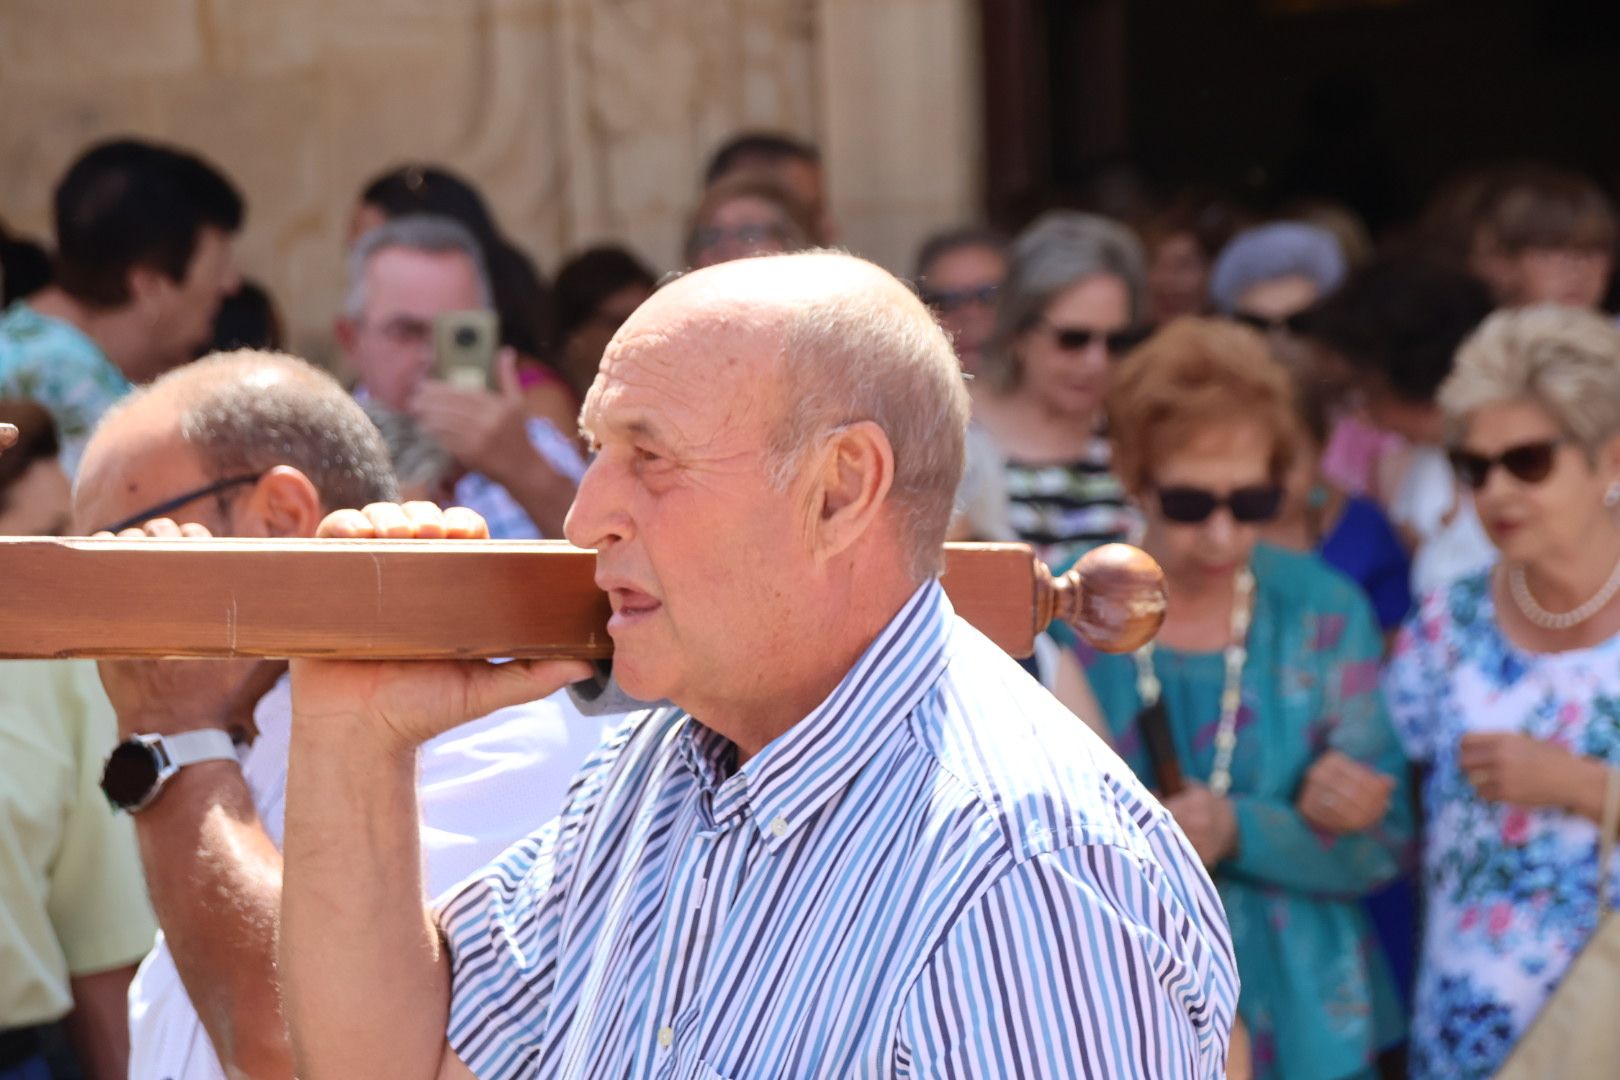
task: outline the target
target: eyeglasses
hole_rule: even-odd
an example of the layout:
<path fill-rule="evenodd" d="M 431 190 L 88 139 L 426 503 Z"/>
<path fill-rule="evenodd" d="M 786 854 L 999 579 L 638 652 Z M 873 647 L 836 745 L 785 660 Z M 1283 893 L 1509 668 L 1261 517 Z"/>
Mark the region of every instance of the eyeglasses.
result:
<path fill-rule="evenodd" d="M 222 493 L 238 486 L 257 483 L 263 474 L 254 474 L 231 477 L 167 500 L 113 524 L 105 526 L 94 532 L 107 532 L 115 534 L 142 525 L 150 520 L 167 515 L 198 499 Z"/>
<path fill-rule="evenodd" d="M 1459 447 L 1451 449 L 1448 455 L 1455 473 L 1462 484 L 1476 491 L 1484 488 L 1494 467 L 1500 465 L 1517 480 L 1527 484 L 1538 484 L 1549 476 L 1556 462 L 1556 453 L 1564 439 L 1550 439 L 1512 447 L 1493 457 L 1472 452 Z"/>
<path fill-rule="evenodd" d="M 1052 334 L 1059 348 L 1068 352 L 1078 352 L 1086 350 L 1095 342 L 1100 341 L 1110 356 L 1119 357 L 1142 342 L 1146 335 L 1144 330 L 1137 328 L 1114 331 L 1104 331 L 1087 327 L 1060 326 L 1050 323 L 1043 323 Z"/>
<path fill-rule="evenodd" d="M 1235 489 L 1224 497 L 1197 487 L 1177 486 L 1161 488 L 1157 493 L 1162 514 L 1169 521 L 1180 524 L 1199 524 L 1205 521 L 1219 508 L 1226 507 L 1237 522 L 1245 524 L 1263 523 L 1274 519 L 1281 508 L 1284 493 L 1278 485 L 1259 485 Z"/>
<path fill-rule="evenodd" d="M 1243 311 L 1234 311 L 1230 317 L 1234 320 L 1264 333 L 1279 332 L 1299 334 L 1302 321 L 1300 313 L 1274 318 Z"/>
<path fill-rule="evenodd" d="M 926 305 L 942 313 L 951 313 L 972 304 L 988 307 L 993 305 L 999 288 L 997 284 L 986 284 L 980 286 L 955 290 L 935 290 L 924 287 L 920 293 L 920 297 Z"/>

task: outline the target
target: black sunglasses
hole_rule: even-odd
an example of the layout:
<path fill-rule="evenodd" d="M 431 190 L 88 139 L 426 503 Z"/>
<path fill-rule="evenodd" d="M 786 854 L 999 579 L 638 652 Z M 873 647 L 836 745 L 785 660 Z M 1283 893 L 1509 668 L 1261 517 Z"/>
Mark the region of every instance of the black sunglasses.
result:
<path fill-rule="evenodd" d="M 1529 484 L 1536 484 L 1545 480 L 1551 473 L 1556 461 L 1556 453 L 1564 440 L 1550 439 L 1511 447 L 1495 457 L 1475 453 L 1459 447 L 1452 448 L 1448 454 L 1453 470 L 1461 483 L 1476 491 L 1484 488 L 1494 467 L 1500 465 L 1517 480 Z"/>
<path fill-rule="evenodd" d="M 1198 524 L 1204 522 L 1220 507 L 1226 507 L 1237 522 L 1247 524 L 1263 523 L 1275 519 L 1283 500 L 1283 490 L 1275 484 L 1238 488 L 1223 497 L 1201 488 L 1182 486 L 1160 488 L 1157 493 L 1162 514 L 1169 521 L 1182 524 Z"/>
<path fill-rule="evenodd" d="M 1078 352 L 1089 348 L 1093 342 L 1101 341 L 1110 356 L 1118 358 L 1142 342 L 1146 336 L 1146 331 L 1138 328 L 1107 332 L 1090 328 L 1061 326 L 1046 323 L 1060 349 L 1071 352 Z"/>
<path fill-rule="evenodd" d="M 987 284 L 976 287 L 953 290 L 935 290 L 924 287 L 920 293 L 920 297 L 927 306 L 944 313 L 950 313 L 972 304 L 976 304 L 988 307 L 993 305 L 999 286 L 995 284 Z"/>
<path fill-rule="evenodd" d="M 1231 316 L 1233 320 L 1253 328 L 1263 333 L 1280 332 L 1299 334 L 1302 322 L 1302 312 L 1276 319 L 1245 311 L 1234 311 Z"/>
<path fill-rule="evenodd" d="M 231 477 L 167 500 L 117 522 L 93 531 L 116 533 L 142 525 L 148 521 L 169 514 L 198 499 L 219 494 L 238 486 L 257 483 L 263 474 L 254 474 Z"/>

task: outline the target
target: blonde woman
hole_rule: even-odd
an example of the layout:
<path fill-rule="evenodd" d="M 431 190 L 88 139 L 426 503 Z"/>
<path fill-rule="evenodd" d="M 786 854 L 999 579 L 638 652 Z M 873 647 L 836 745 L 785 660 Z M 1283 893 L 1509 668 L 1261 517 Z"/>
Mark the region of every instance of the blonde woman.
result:
<path fill-rule="evenodd" d="M 1620 330 L 1596 314 L 1569 308 L 1542 307 L 1495 314 L 1464 344 L 1441 394 L 1458 479 L 1473 492 L 1480 520 L 1500 554 L 1498 565 L 1430 595 L 1400 636 L 1386 682 L 1387 701 L 1411 758 L 1426 767 L 1424 870 L 1427 917 L 1412 1033 L 1412 1076 L 1472 1080 L 1493 1076 L 1596 925 L 1597 827 L 1609 768 L 1620 764 Z"/>

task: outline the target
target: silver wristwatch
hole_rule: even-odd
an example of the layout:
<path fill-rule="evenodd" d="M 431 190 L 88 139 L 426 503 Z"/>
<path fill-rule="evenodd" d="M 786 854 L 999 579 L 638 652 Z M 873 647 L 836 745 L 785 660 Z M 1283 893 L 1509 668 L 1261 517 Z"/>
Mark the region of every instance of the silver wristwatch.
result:
<path fill-rule="evenodd" d="M 235 744 L 230 734 L 221 729 L 202 729 L 172 735 L 138 734 L 118 745 L 107 758 L 101 782 L 102 791 L 114 807 L 135 813 L 150 805 L 158 796 L 167 782 L 184 766 L 215 760 L 238 760 Z"/>

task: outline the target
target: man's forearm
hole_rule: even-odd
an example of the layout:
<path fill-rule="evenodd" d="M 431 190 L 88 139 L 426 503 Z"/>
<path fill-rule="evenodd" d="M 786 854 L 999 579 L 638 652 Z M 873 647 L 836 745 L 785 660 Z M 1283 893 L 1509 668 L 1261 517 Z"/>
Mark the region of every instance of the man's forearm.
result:
<path fill-rule="evenodd" d="M 174 777 L 158 800 L 135 817 L 141 853 L 151 899 L 182 982 L 226 1071 L 256 1077 L 291 1077 L 292 1068 L 274 975 L 275 924 L 279 914 L 282 859 L 261 823 L 239 769 L 232 763 L 210 762 L 186 767 Z"/>
<path fill-rule="evenodd" d="M 131 965 L 106 971 L 72 977 L 70 985 L 75 1007 L 67 1020 L 67 1032 L 77 1058 L 88 1080 L 123 1080 L 127 1074 L 129 1051 L 127 994 L 136 967 Z"/>
<path fill-rule="evenodd" d="M 440 939 L 424 903 L 414 754 L 386 747 L 359 725 L 337 717 L 295 718 L 288 776 L 285 833 L 286 870 L 281 925 L 280 962 L 283 996 L 299 1076 L 311 1080 L 376 1076 L 402 1080 L 434 1080 L 443 1057 L 449 1006 L 449 974 Z"/>

